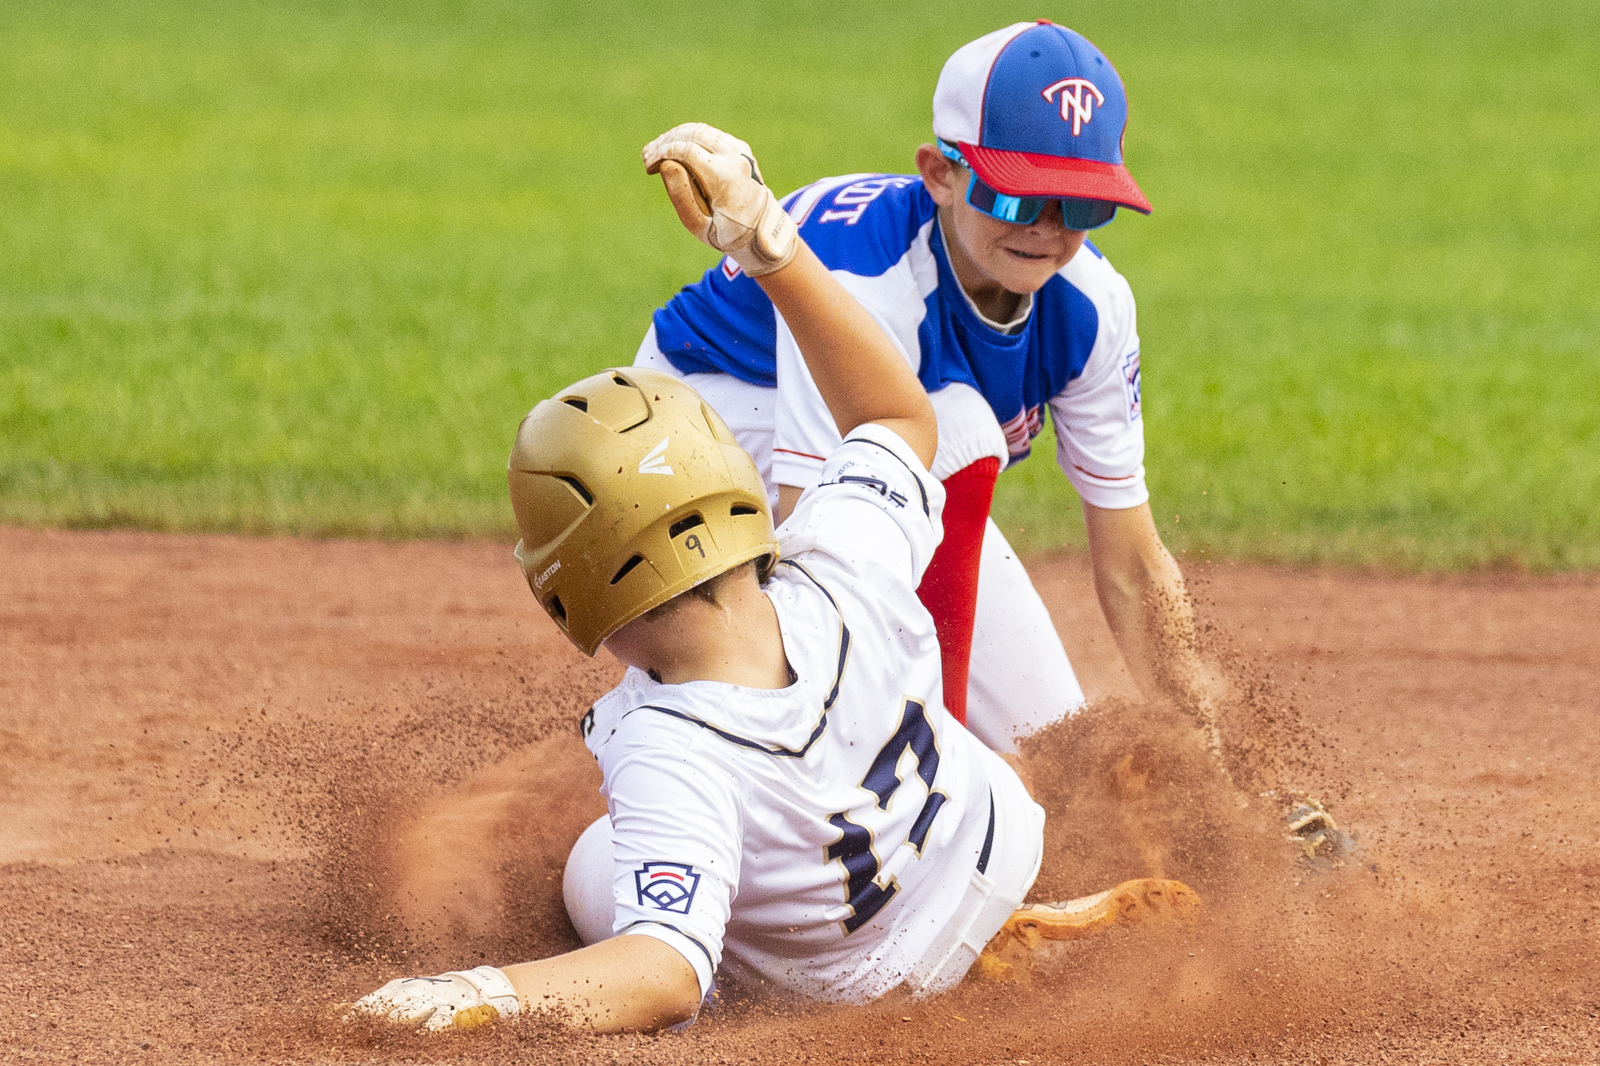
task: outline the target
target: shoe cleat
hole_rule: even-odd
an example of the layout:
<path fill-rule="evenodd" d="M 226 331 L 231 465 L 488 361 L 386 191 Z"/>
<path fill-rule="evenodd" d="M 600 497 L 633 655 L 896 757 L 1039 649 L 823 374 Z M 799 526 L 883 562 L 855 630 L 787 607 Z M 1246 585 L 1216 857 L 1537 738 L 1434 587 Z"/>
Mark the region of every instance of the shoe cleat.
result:
<path fill-rule="evenodd" d="M 1344 857 L 1355 849 L 1354 839 L 1338 827 L 1325 805 L 1313 797 L 1303 795 L 1287 812 L 1288 833 L 1286 840 L 1300 847 L 1305 862 L 1335 866 L 1342 865 Z"/>
<path fill-rule="evenodd" d="M 1032 949 L 1044 940 L 1057 941 L 1082 939 L 1116 927 L 1167 925 L 1186 923 L 1197 918 L 1201 910 L 1200 896 L 1180 881 L 1144 877 L 1124 882 L 1109 890 L 1065 902 L 1025 904 L 1014 912 L 990 945 L 1010 941 Z"/>

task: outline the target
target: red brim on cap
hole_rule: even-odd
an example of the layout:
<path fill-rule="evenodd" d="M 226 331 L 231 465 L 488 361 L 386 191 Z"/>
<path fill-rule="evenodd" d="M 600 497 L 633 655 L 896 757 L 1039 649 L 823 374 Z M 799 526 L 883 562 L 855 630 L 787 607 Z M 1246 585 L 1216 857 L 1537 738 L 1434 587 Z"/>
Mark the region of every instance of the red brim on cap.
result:
<path fill-rule="evenodd" d="M 957 146 L 979 178 L 997 191 L 1013 196 L 1037 196 L 1070 197 L 1109 201 L 1149 214 L 1152 206 L 1123 165 L 1088 160 L 986 148 L 962 142 Z"/>

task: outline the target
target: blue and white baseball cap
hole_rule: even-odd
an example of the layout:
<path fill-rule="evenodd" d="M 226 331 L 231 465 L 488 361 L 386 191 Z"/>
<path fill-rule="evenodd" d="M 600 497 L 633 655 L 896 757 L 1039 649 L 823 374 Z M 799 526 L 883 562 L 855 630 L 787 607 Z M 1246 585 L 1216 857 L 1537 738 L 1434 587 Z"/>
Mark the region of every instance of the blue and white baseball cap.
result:
<path fill-rule="evenodd" d="M 957 50 L 943 66 L 933 97 L 934 135 L 957 147 L 980 179 L 999 192 L 1015 196 L 1062 196 L 1110 201 L 1149 214 L 1151 205 L 1125 168 L 1122 149 L 1128 109 L 1124 85 L 1109 60 L 1083 35 L 1047 21 L 1017 23 L 979 38 Z"/>

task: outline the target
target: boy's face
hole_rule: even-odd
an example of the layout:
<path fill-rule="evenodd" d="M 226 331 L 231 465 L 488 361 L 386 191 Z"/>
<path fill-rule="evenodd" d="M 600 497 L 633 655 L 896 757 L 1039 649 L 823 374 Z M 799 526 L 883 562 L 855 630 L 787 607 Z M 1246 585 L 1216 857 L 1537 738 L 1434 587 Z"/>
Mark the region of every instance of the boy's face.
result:
<path fill-rule="evenodd" d="M 925 144 L 918 149 L 916 160 L 928 192 L 941 209 L 948 241 L 959 244 L 959 252 L 979 274 L 1015 294 L 1035 293 L 1079 251 L 1086 237 L 1086 231 L 1066 229 L 1062 223 L 1059 204 L 1053 200 L 1033 223 L 1022 225 L 1001 221 L 973 208 L 965 199 L 970 173 L 942 155 L 934 146 Z"/>

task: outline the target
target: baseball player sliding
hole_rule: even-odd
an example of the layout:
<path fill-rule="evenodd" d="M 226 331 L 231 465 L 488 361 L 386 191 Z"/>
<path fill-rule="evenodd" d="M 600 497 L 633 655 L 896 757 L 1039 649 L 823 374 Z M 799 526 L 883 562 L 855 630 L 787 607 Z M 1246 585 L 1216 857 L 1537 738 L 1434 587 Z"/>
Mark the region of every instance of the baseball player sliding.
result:
<path fill-rule="evenodd" d="M 711 407 L 683 380 L 643 368 L 603 371 L 538 404 L 522 423 L 509 464 L 510 490 L 522 537 L 516 552 L 536 598 L 577 647 L 592 656 L 602 644 L 629 667 L 624 680 L 585 715 L 581 729 L 602 770 L 609 815 L 586 832 L 567 865 L 568 907 L 588 946 L 556 958 L 393 981 L 356 1003 L 355 1011 L 434 1029 L 468 1025 L 529 1009 L 553 1009 L 594 1030 L 651 1030 L 694 1018 L 715 977 L 752 976 L 826 1000 L 866 1001 L 900 985 L 927 994 L 955 984 L 1006 927 L 1022 939 L 1072 936 L 1113 921 L 1185 913 L 1198 901 L 1177 882 L 1137 881 L 1080 902 L 1018 909 L 1039 870 L 1044 816 L 1010 766 L 952 719 L 945 707 L 935 625 L 914 591 L 940 541 L 944 488 L 927 472 L 938 439 L 933 406 L 901 354 L 808 246 L 764 183 L 748 145 L 705 125 L 674 128 L 644 149 L 687 229 L 730 257 L 779 312 L 843 438 L 776 534 L 758 467 Z"/>
<path fill-rule="evenodd" d="M 1077 710 L 1084 696 L 1043 603 L 989 512 L 997 473 L 1027 455 L 1048 407 L 1055 424 L 1059 465 L 1082 498 L 1098 598 L 1130 669 L 1146 693 L 1167 692 L 1208 720 L 1221 686 L 1193 650 L 1193 611 L 1180 571 L 1154 529 L 1144 477 L 1139 341 L 1130 286 L 1086 236 L 1124 207 L 1148 213 L 1150 204 L 1123 164 L 1122 143 L 1129 107 L 1119 75 L 1095 45 L 1068 28 L 1042 22 L 1010 25 L 959 48 L 944 65 L 933 94 L 933 142 L 917 148 L 915 175 L 855 174 L 818 180 L 781 201 L 808 244 L 916 373 L 937 411 L 940 432 L 931 471 L 946 489 L 945 534 L 918 591 L 934 617 L 943 654 L 946 701 L 955 716 L 995 750 L 1011 751 L 1014 739 Z M 804 487 L 815 484 L 842 436 L 801 360 L 792 322 L 731 256 L 656 312 L 634 363 L 684 377 L 716 408 L 757 463 L 781 522 Z"/>

